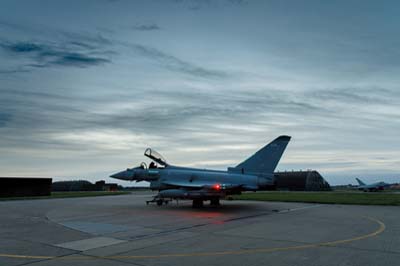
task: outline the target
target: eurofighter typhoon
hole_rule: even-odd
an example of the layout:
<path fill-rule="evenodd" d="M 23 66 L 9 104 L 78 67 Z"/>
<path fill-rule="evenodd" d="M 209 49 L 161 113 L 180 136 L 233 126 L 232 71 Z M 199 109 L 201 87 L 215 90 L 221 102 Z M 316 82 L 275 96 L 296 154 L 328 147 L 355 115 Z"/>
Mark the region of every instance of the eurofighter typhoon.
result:
<path fill-rule="evenodd" d="M 110 177 L 123 180 L 136 181 L 145 181 L 150 182 L 150 188 L 159 192 L 154 198 L 157 205 L 161 205 L 173 199 L 184 199 L 193 201 L 193 207 L 202 207 L 204 201 L 210 201 L 210 205 L 219 205 L 219 200 L 231 195 L 239 194 L 243 191 L 269 190 L 274 189 L 274 171 L 287 145 L 291 138 L 290 136 L 279 136 L 247 159 L 240 163 L 235 167 L 228 167 L 226 171 L 181 167 L 169 164 L 162 156 L 155 151 L 149 148 L 143 154 L 153 161 L 148 166 L 144 163 L 137 167 L 127 169 L 112 175 Z"/>

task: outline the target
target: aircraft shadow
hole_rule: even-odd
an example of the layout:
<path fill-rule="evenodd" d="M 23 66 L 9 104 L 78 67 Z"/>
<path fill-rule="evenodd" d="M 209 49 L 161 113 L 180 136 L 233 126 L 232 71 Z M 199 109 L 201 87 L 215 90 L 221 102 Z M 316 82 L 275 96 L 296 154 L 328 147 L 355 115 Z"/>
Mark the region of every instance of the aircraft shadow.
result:
<path fill-rule="evenodd" d="M 190 203 L 181 203 L 181 202 L 177 204 L 172 202 L 167 205 L 158 206 L 156 205 L 152 205 L 146 206 L 153 210 L 155 209 L 163 211 L 192 212 L 217 212 L 222 214 L 237 213 L 250 212 L 248 213 L 261 212 L 272 212 L 277 211 L 272 207 L 262 203 L 263 207 L 257 204 L 253 204 L 233 203 L 232 202 L 226 203 L 222 202 L 220 206 L 211 206 L 208 204 L 204 204 L 204 206 L 200 208 L 193 208 Z"/>

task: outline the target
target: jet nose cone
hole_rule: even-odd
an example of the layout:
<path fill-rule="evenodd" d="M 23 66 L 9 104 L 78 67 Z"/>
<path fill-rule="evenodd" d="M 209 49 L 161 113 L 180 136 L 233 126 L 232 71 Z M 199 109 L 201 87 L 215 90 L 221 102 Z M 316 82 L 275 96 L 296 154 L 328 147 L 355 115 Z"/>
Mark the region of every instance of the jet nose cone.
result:
<path fill-rule="evenodd" d="M 124 180 L 128 180 L 130 176 L 127 171 L 123 171 L 110 175 L 111 178 L 121 179 Z"/>
<path fill-rule="evenodd" d="M 116 173 L 109 176 L 112 178 L 118 178 L 118 173 Z"/>

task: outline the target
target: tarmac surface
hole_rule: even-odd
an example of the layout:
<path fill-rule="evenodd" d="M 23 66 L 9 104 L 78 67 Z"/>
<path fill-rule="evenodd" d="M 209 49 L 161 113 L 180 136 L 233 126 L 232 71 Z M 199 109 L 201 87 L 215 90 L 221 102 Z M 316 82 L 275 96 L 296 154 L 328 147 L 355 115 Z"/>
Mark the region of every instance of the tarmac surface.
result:
<path fill-rule="evenodd" d="M 98 266 L 115 265 L 191 265 L 288 265 L 292 266 L 337 265 L 400 265 L 400 207 L 386 206 L 326 205 L 293 203 L 236 201 L 222 201 L 222 206 L 199 209 L 192 209 L 189 201 L 173 202 L 166 206 L 146 205 L 144 201 L 152 195 L 140 193 L 129 195 L 83 198 L 6 201 L 0 202 L 0 265 L 30 265 L 34 266 L 55 265 L 94 265 Z"/>

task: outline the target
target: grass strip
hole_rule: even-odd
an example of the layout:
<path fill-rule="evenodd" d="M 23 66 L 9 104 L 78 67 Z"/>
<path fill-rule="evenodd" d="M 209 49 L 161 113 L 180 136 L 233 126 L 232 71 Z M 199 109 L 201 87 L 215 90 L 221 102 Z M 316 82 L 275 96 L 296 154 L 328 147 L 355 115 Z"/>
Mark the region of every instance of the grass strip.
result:
<path fill-rule="evenodd" d="M 270 192 L 255 192 L 244 193 L 241 195 L 234 196 L 233 199 L 240 200 L 270 201 L 293 202 L 298 202 L 330 204 L 343 204 L 366 205 L 391 205 L 400 206 L 400 193 L 394 193 L 380 192 L 376 193 L 356 192 L 292 192 L 272 191 Z"/>

